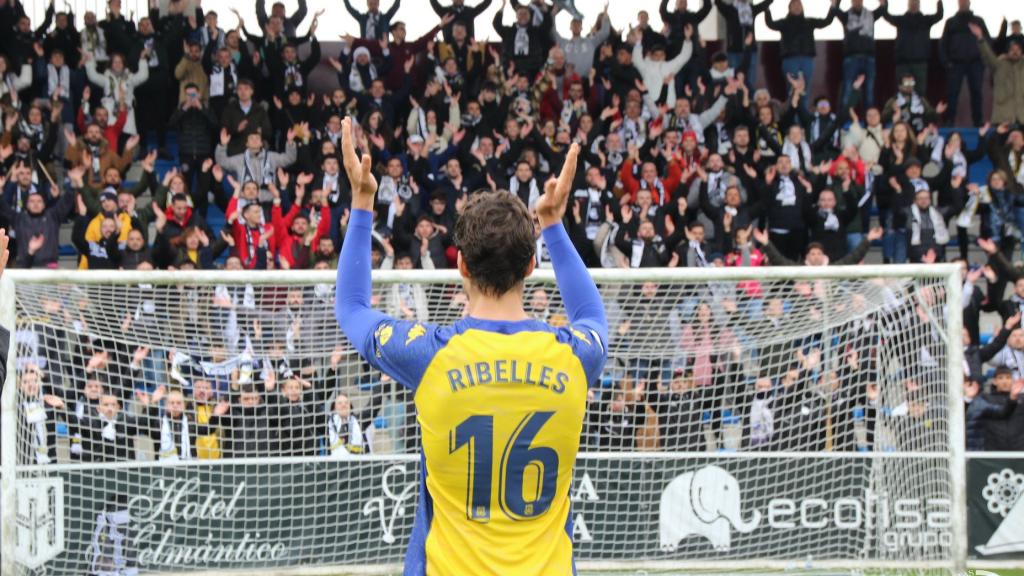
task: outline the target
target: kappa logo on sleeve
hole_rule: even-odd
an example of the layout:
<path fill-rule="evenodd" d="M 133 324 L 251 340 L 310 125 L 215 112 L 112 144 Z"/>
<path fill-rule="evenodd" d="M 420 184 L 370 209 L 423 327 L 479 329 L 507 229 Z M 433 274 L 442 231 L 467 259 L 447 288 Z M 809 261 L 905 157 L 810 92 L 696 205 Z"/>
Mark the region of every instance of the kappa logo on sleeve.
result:
<path fill-rule="evenodd" d="M 590 339 L 582 332 L 574 328 L 570 328 L 570 332 L 577 338 L 587 344 L 592 345 Z"/>
<path fill-rule="evenodd" d="M 426 331 L 425 327 L 421 324 L 417 323 L 410 328 L 407 334 L 407 337 L 405 341 L 406 346 L 410 345 L 413 341 L 425 335 Z"/>

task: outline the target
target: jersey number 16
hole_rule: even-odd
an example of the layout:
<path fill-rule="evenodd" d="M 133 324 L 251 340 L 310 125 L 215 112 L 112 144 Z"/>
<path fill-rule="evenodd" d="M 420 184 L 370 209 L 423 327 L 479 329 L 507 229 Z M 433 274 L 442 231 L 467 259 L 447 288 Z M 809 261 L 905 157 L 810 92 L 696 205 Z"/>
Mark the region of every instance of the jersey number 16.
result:
<path fill-rule="evenodd" d="M 531 447 L 534 438 L 555 412 L 535 412 L 527 415 L 517 426 L 503 447 L 500 462 L 498 497 L 502 512 L 512 520 L 527 520 L 544 514 L 549 508 L 556 492 L 559 459 L 556 451 L 549 447 Z M 490 520 L 493 454 L 494 448 L 493 427 L 494 419 L 493 415 L 475 415 L 467 418 L 450 432 L 450 455 L 466 446 L 470 452 L 467 474 L 467 516 L 471 521 L 486 523 Z M 531 472 L 531 488 L 535 488 L 529 498 L 524 493 L 524 476 Z"/>

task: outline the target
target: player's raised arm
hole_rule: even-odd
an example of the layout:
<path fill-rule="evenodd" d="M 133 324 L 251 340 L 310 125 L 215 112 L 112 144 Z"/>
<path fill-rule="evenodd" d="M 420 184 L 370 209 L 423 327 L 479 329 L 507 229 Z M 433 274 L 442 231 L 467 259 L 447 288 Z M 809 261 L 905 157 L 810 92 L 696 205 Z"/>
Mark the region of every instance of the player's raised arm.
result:
<path fill-rule="evenodd" d="M 377 189 L 377 183 L 371 171 L 371 160 L 369 155 L 357 156 L 353 141 L 351 118 L 345 118 L 342 123 L 342 140 L 341 145 L 344 165 L 352 189 L 352 210 L 338 263 L 335 310 L 336 318 L 341 328 L 352 343 L 364 357 L 372 353 L 372 335 L 375 328 L 387 316 L 370 308 L 371 292 L 371 235 L 373 220 L 374 197 Z"/>
<path fill-rule="evenodd" d="M 557 282 L 570 322 L 574 324 L 583 324 L 596 331 L 602 341 L 602 348 L 607 344 L 607 322 L 604 307 L 598 290 L 571 241 L 562 223 L 576 170 L 580 146 L 575 143 L 570 147 L 558 179 L 551 178 L 545 184 L 545 192 L 536 204 L 536 210 L 542 229 L 542 235 L 549 251 Z"/>

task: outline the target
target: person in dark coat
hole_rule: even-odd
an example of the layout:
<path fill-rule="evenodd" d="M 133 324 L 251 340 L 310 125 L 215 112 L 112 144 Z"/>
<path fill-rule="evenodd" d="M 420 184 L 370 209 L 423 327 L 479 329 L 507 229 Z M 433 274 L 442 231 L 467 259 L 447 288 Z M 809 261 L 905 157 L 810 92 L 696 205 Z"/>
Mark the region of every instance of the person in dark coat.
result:
<path fill-rule="evenodd" d="M 944 14 L 943 1 L 936 1 L 936 12 L 931 15 L 922 14 L 920 0 L 909 0 L 906 13 L 901 16 L 891 14 L 888 9 L 888 0 L 880 0 L 880 5 L 875 15 L 890 23 L 897 31 L 895 43 L 895 77 L 898 83 L 906 74 L 914 77 L 917 86 L 928 87 L 928 66 L 931 55 L 930 29 L 936 24 L 942 21 Z"/>
<path fill-rule="evenodd" d="M 298 0 L 298 7 L 292 15 L 286 15 L 285 6 L 281 1 L 274 2 L 271 8 L 269 15 L 266 10 L 266 0 L 256 0 L 256 10 L 257 22 L 262 30 L 266 28 L 270 18 L 281 18 L 284 35 L 289 38 L 295 38 L 297 35 L 297 29 L 308 14 L 308 9 L 306 0 Z"/>
<path fill-rule="evenodd" d="M 26 200 L 24 210 L 17 214 L 5 199 L 0 196 L 0 224 L 11 228 L 16 234 L 11 236 L 19 239 L 16 246 L 15 261 L 20 268 L 56 268 L 59 254 L 59 238 L 60 226 L 74 210 L 77 194 L 83 183 L 82 179 L 84 174 L 80 167 L 68 172 L 72 182 L 72 189 L 61 193 L 58 188 L 53 187 L 51 192 L 58 195 L 48 208 L 42 194 L 38 191 L 29 194 Z"/>
<path fill-rule="evenodd" d="M 515 73 L 532 79 L 540 70 L 547 55 L 546 47 L 550 41 L 550 30 L 552 26 L 552 19 L 549 12 L 544 12 L 540 22 L 536 21 L 530 7 L 526 6 L 518 6 L 515 11 L 515 21 L 510 25 L 504 25 L 502 21 L 504 2 L 501 9 L 496 13 L 492 23 L 495 30 L 502 40 L 503 60 L 515 63 Z"/>
<path fill-rule="evenodd" d="M 838 4 L 838 0 L 832 0 L 832 6 L 826 18 L 810 18 L 804 15 L 804 8 L 801 0 L 790 0 L 787 17 L 777 21 L 773 18 L 770 10 L 765 11 L 766 26 L 781 34 L 780 47 L 781 62 L 783 74 L 792 79 L 803 79 L 808 89 L 812 86 L 814 74 L 814 62 L 816 51 L 814 34 L 816 30 L 829 26 L 835 17 L 835 8 Z M 807 103 L 806 94 L 801 97 L 800 105 L 806 107 Z"/>
<path fill-rule="evenodd" d="M 1012 417 L 1017 407 L 1017 401 L 1024 386 L 1024 380 L 1013 382 L 1013 371 L 1005 367 L 996 370 L 993 382 L 995 393 L 991 395 L 981 393 L 981 384 L 973 378 L 964 382 L 965 425 L 966 447 L 968 451 L 985 451 L 986 430 L 990 421 L 1005 420 Z"/>
<path fill-rule="evenodd" d="M 957 116 L 958 102 L 962 84 L 966 78 L 971 100 L 971 117 L 975 126 L 981 126 L 983 122 L 982 107 L 983 100 L 982 87 L 984 68 L 978 41 L 969 28 L 973 24 L 981 28 L 986 39 L 990 36 L 983 19 L 972 12 L 970 0 L 958 0 L 959 10 L 946 21 L 940 43 L 940 59 L 947 71 L 947 118 L 954 123 Z"/>
<path fill-rule="evenodd" d="M 453 15 L 455 19 L 443 28 L 443 40 L 450 45 L 453 41 L 452 29 L 457 22 L 465 26 L 467 38 L 475 38 L 475 19 L 491 6 L 492 0 L 482 0 L 475 6 L 467 6 L 464 0 L 453 0 L 450 6 L 442 6 L 438 0 L 430 0 L 430 5 L 437 15 L 443 19 L 446 15 Z"/>
<path fill-rule="evenodd" d="M 994 382 L 995 386 L 991 392 L 983 396 L 986 403 L 995 405 L 1002 408 L 988 408 L 985 412 L 987 416 L 981 433 L 984 440 L 983 446 L 986 451 L 1019 451 L 1024 450 L 1024 410 L 1020 405 L 1022 400 L 1020 380 L 1015 382 L 1011 376 L 1002 378 Z"/>
<path fill-rule="evenodd" d="M 391 21 L 399 9 L 401 0 L 395 0 L 391 8 L 387 12 L 381 13 L 378 0 L 367 0 L 367 11 L 363 13 L 355 9 L 349 0 L 344 0 L 344 6 L 349 13 L 358 23 L 360 30 L 360 38 L 371 40 L 379 40 L 386 39 L 391 26 Z"/>
<path fill-rule="evenodd" d="M 229 412 L 222 417 L 221 423 L 225 432 L 224 443 L 224 454 L 226 458 L 260 457 L 271 455 L 271 437 L 270 412 L 266 401 L 253 384 L 242 384 L 237 395 L 237 401 L 232 404 Z"/>
<path fill-rule="evenodd" d="M 81 418 L 83 460 L 87 462 L 122 462 L 135 459 L 134 437 L 139 433 L 138 418 L 124 412 L 119 397 L 110 394 L 106 394 L 100 397 L 96 413 Z"/>
<path fill-rule="evenodd" d="M 209 107 L 202 102 L 200 88 L 191 82 L 185 86 L 185 101 L 177 108 L 168 120 L 168 126 L 176 129 L 178 134 L 178 153 L 182 174 L 189 187 L 193 188 L 193 176 L 202 165 L 204 161 L 212 156 L 214 146 L 211 135 L 218 127 L 217 119 Z M 198 211 L 205 215 L 205 206 Z M 197 207 L 200 203 L 194 197 L 194 203 Z"/>
<path fill-rule="evenodd" d="M 702 415 L 707 403 L 704 391 L 698 388 L 695 383 L 692 370 L 677 369 L 667 387 L 660 386 L 647 395 L 647 402 L 657 415 L 661 449 L 667 451 L 681 451 L 696 452 L 705 450 L 705 441 L 702 434 Z"/>
<path fill-rule="evenodd" d="M 753 90 L 757 83 L 758 58 L 757 45 L 755 34 L 755 21 L 758 15 L 768 9 L 772 2 L 767 0 L 755 4 L 750 0 L 733 0 L 731 4 L 722 0 L 714 0 L 719 13 L 726 22 L 726 50 L 729 67 L 745 75 L 744 81 L 749 90 Z M 748 35 L 754 40 L 749 50 L 745 50 L 745 42 Z M 741 63 L 748 57 L 746 69 L 741 68 Z"/>

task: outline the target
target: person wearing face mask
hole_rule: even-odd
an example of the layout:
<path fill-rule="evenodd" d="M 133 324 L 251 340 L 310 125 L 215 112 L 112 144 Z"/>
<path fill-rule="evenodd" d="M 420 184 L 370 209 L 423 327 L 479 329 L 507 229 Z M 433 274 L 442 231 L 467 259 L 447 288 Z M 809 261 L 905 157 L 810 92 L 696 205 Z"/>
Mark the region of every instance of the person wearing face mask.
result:
<path fill-rule="evenodd" d="M 888 100 L 882 108 L 881 113 L 884 120 L 896 122 L 904 122 L 913 127 L 915 133 L 920 133 L 930 124 L 938 121 L 941 114 L 945 109 L 945 104 L 940 102 L 935 108 L 924 96 L 920 94 L 915 80 L 911 74 L 904 74 L 896 94 Z"/>

